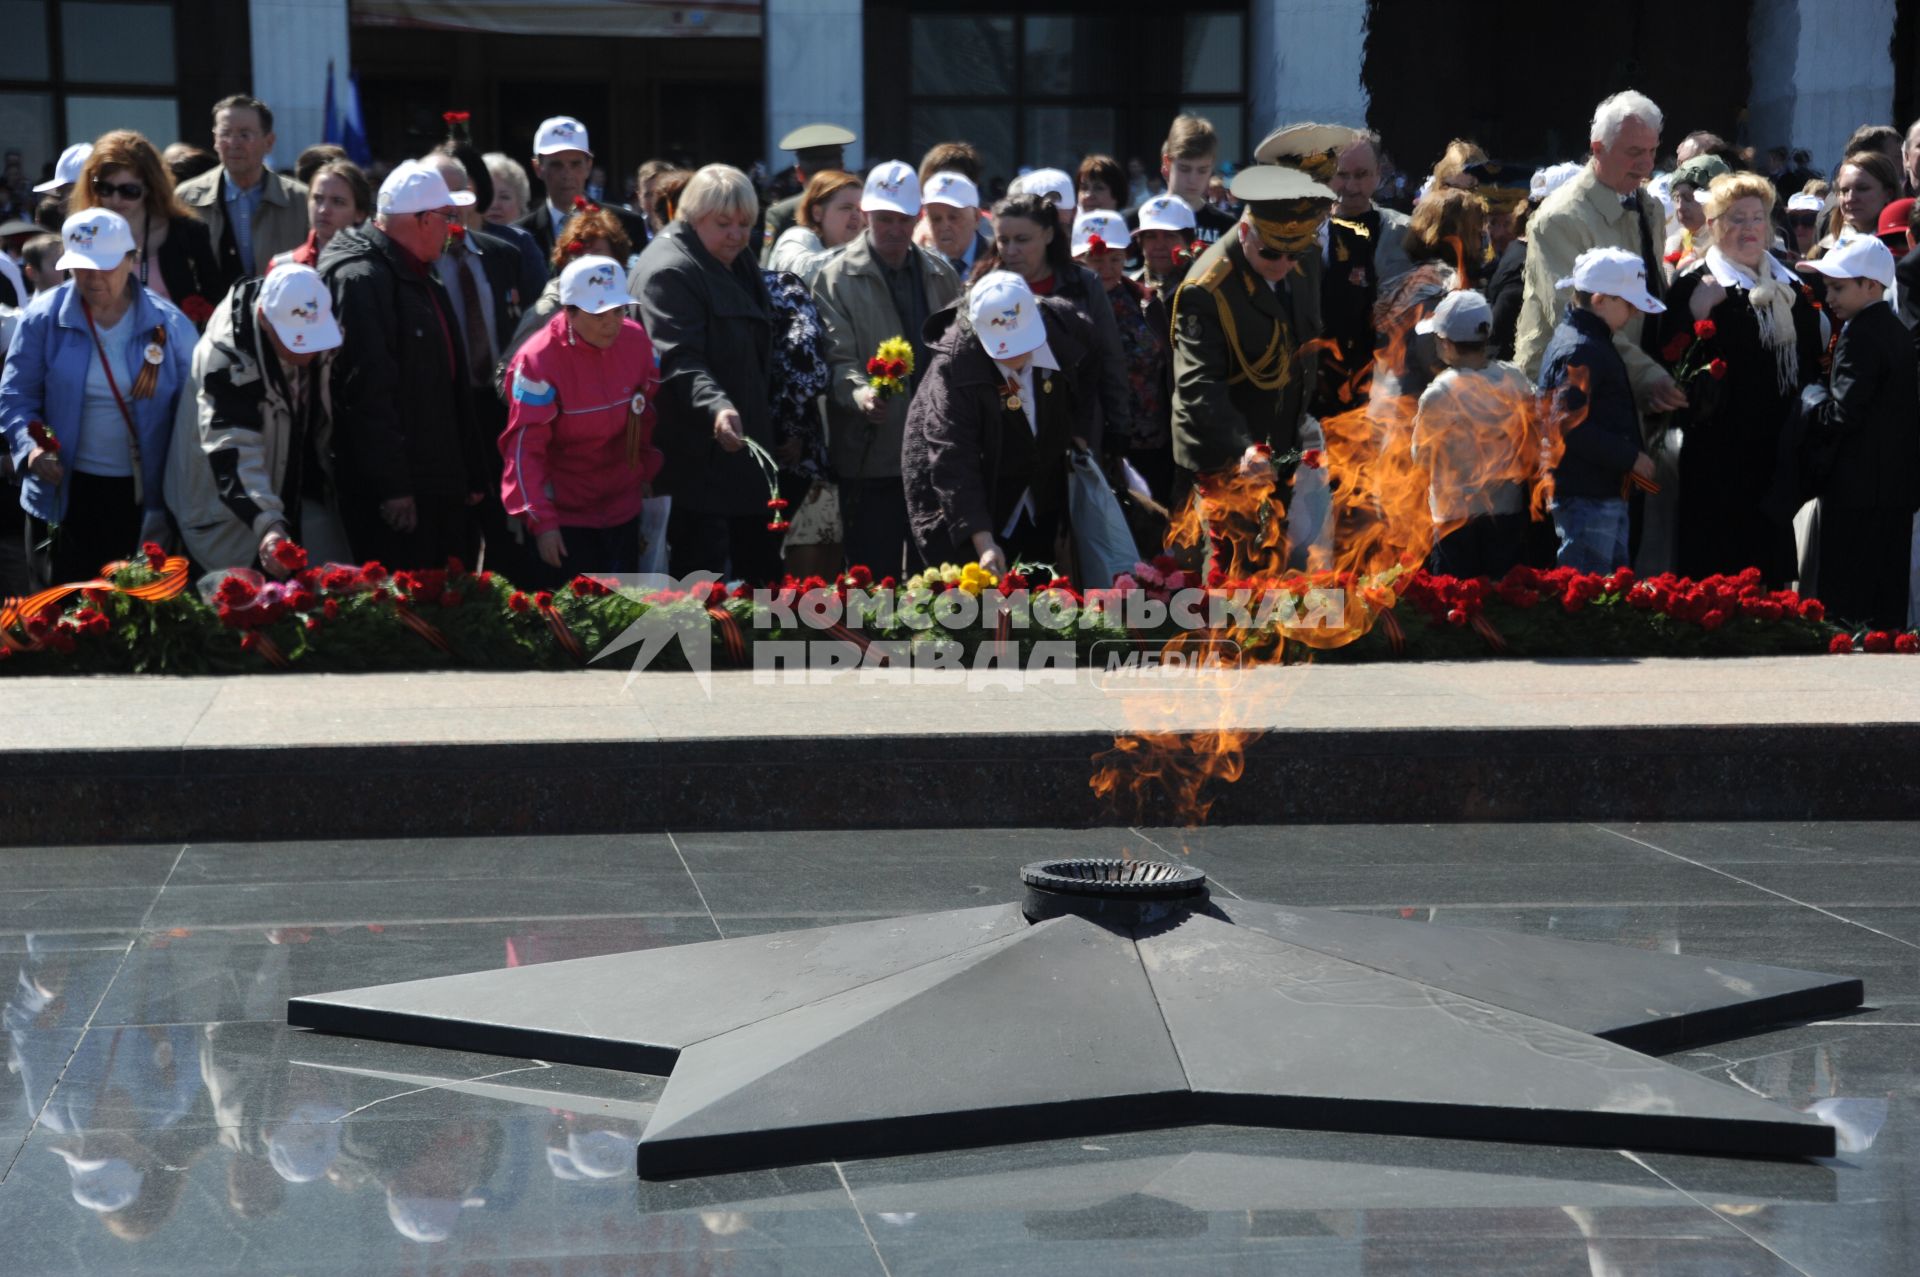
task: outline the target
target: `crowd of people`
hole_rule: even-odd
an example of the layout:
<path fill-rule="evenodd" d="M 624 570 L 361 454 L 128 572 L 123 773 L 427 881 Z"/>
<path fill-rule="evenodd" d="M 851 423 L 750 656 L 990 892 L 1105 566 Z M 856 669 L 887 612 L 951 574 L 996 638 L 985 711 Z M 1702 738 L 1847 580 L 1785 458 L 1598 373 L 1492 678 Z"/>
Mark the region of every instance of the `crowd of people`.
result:
<path fill-rule="evenodd" d="M 1211 498 L 1233 480 L 1264 481 L 1288 505 L 1304 453 L 1328 449 L 1337 484 L 1359 411 L 1377 449 L 1403 448 L 1429 478 L 1430 568 L 1493 577 L 1522 562 L 1719 574 L 1757 567 L 1769 583 L 1820 593 L 1835 616 L 1881 626 L 1909 625 L 1920 502 L 1920 252 L 1920 128 L 1862 127 L 1827 179 L 1784 147 L 1758 161 L 1709 133 L 1688 133 L 1669 157 L 1659 107 L 1631 90 L 1598 104 L 1586 157 L 1527 172 L 1456 139 L 1403 211 L 1381 205 L 1382 141 L 1359 127 L 1298 123 L 1273 130 L 1228 183 L 1213 126 L 1193 114 L 1172 121 L 1156 184 L 1106 155 L 1024 172 L 990 201 L 980 152 L 961 139 L 851 172 L 848 129 L 815 124 L 785 137 L 793 196 L 776 202 L 737 167 L 642 164 L 630 209 L 606 201 L 587 125 L 567 116 L 543 121 L 527 159 L 480 152 L 461 113 L 438 148 L 370 175 L 325 145 L 276 172 L 271 107 L 244 95 L 214 105 L 210 152 L 118 130 L 63 152 L 32 221 L 0 226 L 0 429 L 37 579 L 80 580 L 149 539 L 185 548 L 199 568 L 284 572 L 274 546 L 295 539 L 316 559 L 427 567 L 457 556 L 538 588 L 582 572 L 711 571 L 753 583 L 859 565 L 902 577 L 928 561 L 1073 563 L 1068 475 L 1090 463 L 1139 512 L 1142 558 L 1168 515 L 1197 504 L 1217 562 L 1253 530 Z M 1342 531 L 1294 525 L 1293 562 Z"/>

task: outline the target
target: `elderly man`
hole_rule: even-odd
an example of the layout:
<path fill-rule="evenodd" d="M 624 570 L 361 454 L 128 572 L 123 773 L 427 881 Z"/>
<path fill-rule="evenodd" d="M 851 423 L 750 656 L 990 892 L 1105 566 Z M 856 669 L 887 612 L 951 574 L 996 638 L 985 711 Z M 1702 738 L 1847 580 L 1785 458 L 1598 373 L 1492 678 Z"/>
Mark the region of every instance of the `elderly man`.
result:
<path fill-rule="evenodd" d="M 407 568 L 438 567 L 450 556 L 473 553 L 470 507 L 479 504 L 493 442 L 474 427 L 460 329 L 434 266 L 472 193 L 452 191 L 435 167 L 406 160 L 381 184 L 373 223 L 337 233 L 320 255 L 319 271 L 329 288 L 344 338 L 331 380 L 336 471 L 343 522 L 355 557 Z"/>
<path fill-rule="evenodd" d="M 1643 95 L 1629 89 L 1606 99 L 1597 108 L 1590 130 L 1591 158 L 1584 169 L 1547 198 L 1529 220 L 1524 291 L 1514 356 L 1530 378 L 1536 378 L 1545 348 L 1568 303 L 1571 289 L 1562 287 L 1580 253 L 1596 247 L 1619 248 L 1637 255 L 1646 266 L 1649 285 L 1657 297 L 1662 290 L 1663 214 L 1658 201 L 1641 189 L 1652 170 L 1663 120 L 1659 107 Z M 1615 336 L 1643 414 L 1686 408 L 1687 396 L 1644 347 L 1654 332 L 1637 312 Z"/>
<path fill-rule="evenodd" d="M 542 121 L 535 134 L 532 168 L 545 186 L 545 198 L 515 224 L 532 234 L 543 256 L 550 260 L 558 235 L 574 212 L 576 199 L 586 199 L 589 179 L 593 170 L 593 157 L 586 125 L 571 117 L 559 116 Z M 608 210 L 619 220 L 631 243 L 639 247 L 647 242 L 648 232 L 644 218 L 622 208 L 608 205 Z"/>
<path fill-rule="evenodd" d="M 990 247 L 988 236 L 981 230 L 980 195 L 976 183 L 963 173 L 948 170 L 934 173 L 925 182 L 923 199 L 924 213 L 931 245 L 947 262 L 961 281 L 968 279 L 976 262 Z"/>
<path fill-rule="evenodd" d="M 179 185 L 176 192 L 182 202 L 207 224 L 228 284 L 250 275 L 264 273 L 273 257 L 302 245 L 310 230 L 308 191 L 304 184 L 266 169 L 266 161 L 276 143 L 272 112 L 262 101 L 245 95 L 230 95 L 214 105 L 214 145 L 222 164 Z"/>
<path fill-rule="evenodd" d="M 928 316 L 953 303 L 962 294 L 958 278 L 942 256 L 913 245 L 912 233 L 923 204 L 916 170 L 900 160 L 878 164 L 868 177 L 861 204 L 868 227 L 819 272 L 813 293 L 826 333 L 831 376 L 828 412 L 832 461 L 839 483 L 847 562 L 869 566 L 877 575 L 898 574 L 909 557 L 917 559 L 909 529 L 901 466 L 905 421 L 916 381 L 910 380 L 904 393 L 884 397 L 869 385 L 866 365 L 884 339 L 902 335 L 913 345 L 915 370 L 927 367 L 923 333 Z"/>

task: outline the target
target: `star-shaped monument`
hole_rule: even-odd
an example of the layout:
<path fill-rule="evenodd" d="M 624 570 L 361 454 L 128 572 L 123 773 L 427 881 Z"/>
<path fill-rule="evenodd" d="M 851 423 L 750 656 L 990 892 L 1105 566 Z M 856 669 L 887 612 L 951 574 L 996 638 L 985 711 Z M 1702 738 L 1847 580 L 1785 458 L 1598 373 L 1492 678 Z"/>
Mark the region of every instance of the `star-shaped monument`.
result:
<path fill-rule="evenodd" d="M 1640 1053 L 1733 1035 L 1770 1022 L 1835 1014 L 1861 1004 L 1861 981 L 1782 968 L 1210 897 L 1199 870 L 1154 862 L 1063 860 L 1027 866 L 1023 902 L 496 970 L 292 999 L 289 1023 L 332 1033 L 671 1076 L 638 1147 L 638 1171 L 648 1178 L 1205 1122 L 1774 1156 L 1832 1155 L 1834 1130 L 1817 1119 Z"/>

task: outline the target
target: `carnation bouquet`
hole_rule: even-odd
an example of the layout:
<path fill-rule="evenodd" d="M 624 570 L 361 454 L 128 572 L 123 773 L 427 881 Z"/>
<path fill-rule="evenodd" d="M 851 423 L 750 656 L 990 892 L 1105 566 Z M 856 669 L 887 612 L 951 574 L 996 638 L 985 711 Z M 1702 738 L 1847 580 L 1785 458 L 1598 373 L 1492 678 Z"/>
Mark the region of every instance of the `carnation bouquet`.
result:
<path fill-rule="evenodd" d="M 876 353 L 867 363 L 868 384 L 883 400 L 904 392 L 906 380 L 915 370 L 912 346 L 903 337 L 895 336 L 881 342 Z"/>

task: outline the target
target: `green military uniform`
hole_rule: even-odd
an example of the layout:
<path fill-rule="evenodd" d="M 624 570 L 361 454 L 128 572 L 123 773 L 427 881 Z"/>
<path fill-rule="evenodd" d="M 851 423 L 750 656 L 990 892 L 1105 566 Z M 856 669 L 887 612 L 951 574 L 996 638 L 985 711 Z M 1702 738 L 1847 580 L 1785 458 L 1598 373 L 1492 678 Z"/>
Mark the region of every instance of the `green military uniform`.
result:
<path fill-rule="evenodd" d="M 1294 450 L 1315 377 L 1315 360 L 1301 351 L 1319 335 L 1320 260 L 1316 232 L 1333 200 L 1332 192 L 1298 173 L 1269 166 L 1245 169 L 1234 181 L 1234 194 L 1248 203 L 1251 224 L 1266 247 L 1297 254 L 1297 267 L 1277 288 L 1263 280 L 1248 263 L 1238 232 L 1224 235 L 1196 260 L 1176 293 L 1173 306 L 1174 456 L 1180 466 L 1199 473 L 1236 466 L 1250 445 L 1267 444 L 1278 454 Z"/>
<path fill-rule="evenodd" d="M 793 130 L 780 140 L 779 148 L 795 153 L 800 170 L 807 175 L 831 169 L 838 169 L 844 166 L 843 147 L 858 140 L 851 131 L 832 124 L 811 124 Z M 762 268 L 766 267 L 780 235 L 795 225 L 802 196 L 796 195 L 777 202 L 765 211 L 763 227 L 763 243 L 759 255 Z"/>

